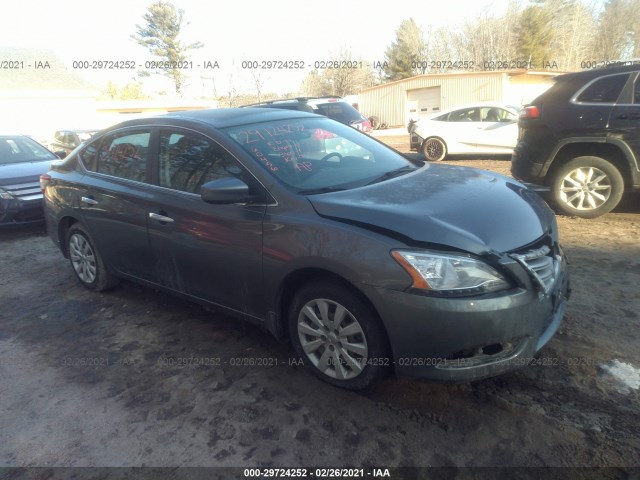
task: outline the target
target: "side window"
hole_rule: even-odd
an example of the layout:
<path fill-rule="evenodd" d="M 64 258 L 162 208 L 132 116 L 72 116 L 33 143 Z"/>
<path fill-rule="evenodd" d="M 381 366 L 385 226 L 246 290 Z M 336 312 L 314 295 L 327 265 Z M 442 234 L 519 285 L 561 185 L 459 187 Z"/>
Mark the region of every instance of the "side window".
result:
<path fill-rule="evenodd" d="M 480 109 L 480 113 L 481 121 L 486 122 L 507 122 L 516 121 L 517 117 L 508 111 L 501 108 L 495 107 L 484 107 Z"/>
<path fill-rule="evenodd" d="M 577 102 L 592 103 L 615 103 L 629 77 L 629 74 L 624 74 L 620 75 L 613 75 L 604 77 L 597 80 L 586 88 L 578 97 L 576 100 Z"/>
<path fill-rule="evenodd" d="M 102 142 L 97 157 L 97 172 L 131 180 L 146 182 L 146 171 L 148 151 L 150 136 L 150 131 L 129 131 L 115 134 L 105 137 Z"/>
<path fill-rule="evenodd" d="M 455 111 L 450 113 L 448 121 L 453 122 L 464 122 L 479 121 L 478 114 L 478 110 L 474 108 L 472 109 L 464 109 Z"/>
<path fill-rule="evenodd" d="M 202 185 L 212 180 L 231 176 L 240 177 L 243 172 L 238 163 L 222 148 L 210 140 L 190 133 L 171 131 L 162 131 L 160 135 L 160 156 L 159 169 L 160 185 L 166 187 L 190 193 L 199 194 Z"/>
<path fill-rule="evenodd" d="M 97 171 L 97 162 L 98 142 L 92 142 L 92 143 L 83 148 L 78 154 L 81 161 L 85 168 L 90 171 L 95 172 Z"/>

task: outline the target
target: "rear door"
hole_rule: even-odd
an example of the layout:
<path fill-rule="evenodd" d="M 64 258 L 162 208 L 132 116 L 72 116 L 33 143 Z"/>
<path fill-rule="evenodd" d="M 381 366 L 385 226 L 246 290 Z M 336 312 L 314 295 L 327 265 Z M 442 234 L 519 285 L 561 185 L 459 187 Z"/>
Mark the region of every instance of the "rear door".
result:
<path fill-rule="evenodd" d="M 255 189 L 262 188 L 253 184 L 254 180 L 231 155 L 214 140 L 192 131 L 173 127 L 163 127 L 159 133 L 159 153 L 156 157 L 158 184 L 155 188 L 154 201 L 148 210 L 149 240 L 154 257 L 157 281 L 162 286 L 254 316 L 263 317 L 262 259 L 262 223 L 266 208 L 265 203 L 220 205 L 205 203 L 200 196 L 200 187 L 208 181 L 228 177 L 238 177 Z"/>
<path fill-rule="evenodd" d="M 617 103 L 612 109 L 609 124 L 612 137 L 621 139 L 625 143 L 631 148 L 636 159 L 636 161 L 640 161 L 640 72 L 636 72 L 631 77 L 625 86 L 619 98 Z M 636 172 L 639 166 L 636 163 Z"/>
<path fill-rule="evenodd" d="M 148 170 L 152 132 L 150 128 L 137 127 L 118 131 L 106 136 L 99 142 L 90 143 L 80 154 L 83 163 L 89 171 L 79 186 L 78 199 L 83 221 L 108 267 L 119 274 L 149 281 L 156 280 L 147 235 L 147 215 L 150 205 L 151 189 Z"/>

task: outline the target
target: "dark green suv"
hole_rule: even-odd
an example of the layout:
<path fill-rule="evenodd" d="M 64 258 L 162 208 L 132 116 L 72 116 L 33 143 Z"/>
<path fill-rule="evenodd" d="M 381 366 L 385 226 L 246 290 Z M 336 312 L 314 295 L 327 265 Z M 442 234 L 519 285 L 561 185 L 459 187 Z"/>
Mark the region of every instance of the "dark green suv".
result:
<path fill-rule="evenodd" d="M 537 98 L 521 112 L 519 122 L 519 139 L 513 153 L 511 171 L 513 176 L 523 181 L 546 186 L 550 191 L 551 202 L 559 213 L 586 218 L 594 218 L 610 211 L 618 204 L 624 191 L 640 190 L 640 63 L 632 61 L 602 68 L 559 76 L 551 88 Z"/>

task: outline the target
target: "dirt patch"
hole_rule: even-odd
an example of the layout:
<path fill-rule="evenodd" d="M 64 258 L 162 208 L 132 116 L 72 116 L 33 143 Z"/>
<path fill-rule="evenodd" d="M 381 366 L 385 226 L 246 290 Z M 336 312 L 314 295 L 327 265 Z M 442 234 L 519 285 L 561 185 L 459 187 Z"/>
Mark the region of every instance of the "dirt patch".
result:
<path fill-rule="evenodd" d="M 560 332 L 541 353 L 536 363 L 514 373 L 471 384 L 443 385 L 391 378 L 364 394 L 349 393 L 323 384 L 295 362 L 292 350 L 260 330 L 126 281 L 111 293 L 96 294 L 83 289 L 74 278 L 68 265 L 41 228 L 0 233 L 0 399 L 0 466 L 447 466 L 453 478 L 465 466 L 612 466 L 624 468 L 640 467 L 639 323 L 640 301 L 640 206 L 631 199 L 615 212 L 592 221 L 558 216 L 561 238 L 570 261 L 573 293 Z M 508 161 L 466 159 L 449 161 L 508 174 Z M 243 362 L 246 358 L 263 359 L 260 365 Z"/>

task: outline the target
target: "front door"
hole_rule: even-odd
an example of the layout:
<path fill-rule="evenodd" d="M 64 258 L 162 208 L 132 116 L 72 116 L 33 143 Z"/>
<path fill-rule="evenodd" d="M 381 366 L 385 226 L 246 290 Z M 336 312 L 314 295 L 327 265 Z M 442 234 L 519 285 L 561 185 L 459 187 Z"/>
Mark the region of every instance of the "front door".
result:
<path fill-rule="evenodd" d="M 200 186 L 209 181 L 234 175 L 251 184 L 247 173 L 231 155 L 212 139 L 190 131 L 177 128 L 166 128 L 159 131 L 160 150 L 157 160 L 159 185 L 154 194 L 155 205 L 149 209 L 149 239 L 155 262 L 156 275 L 160 285 L 243 313 L 260 317 L 263 313 L 262 262 L 262 223 L 266 208 L 264 203 L 255 205 L 247 204 L 215 205 L 204 202 L 200 196 Z"/>

